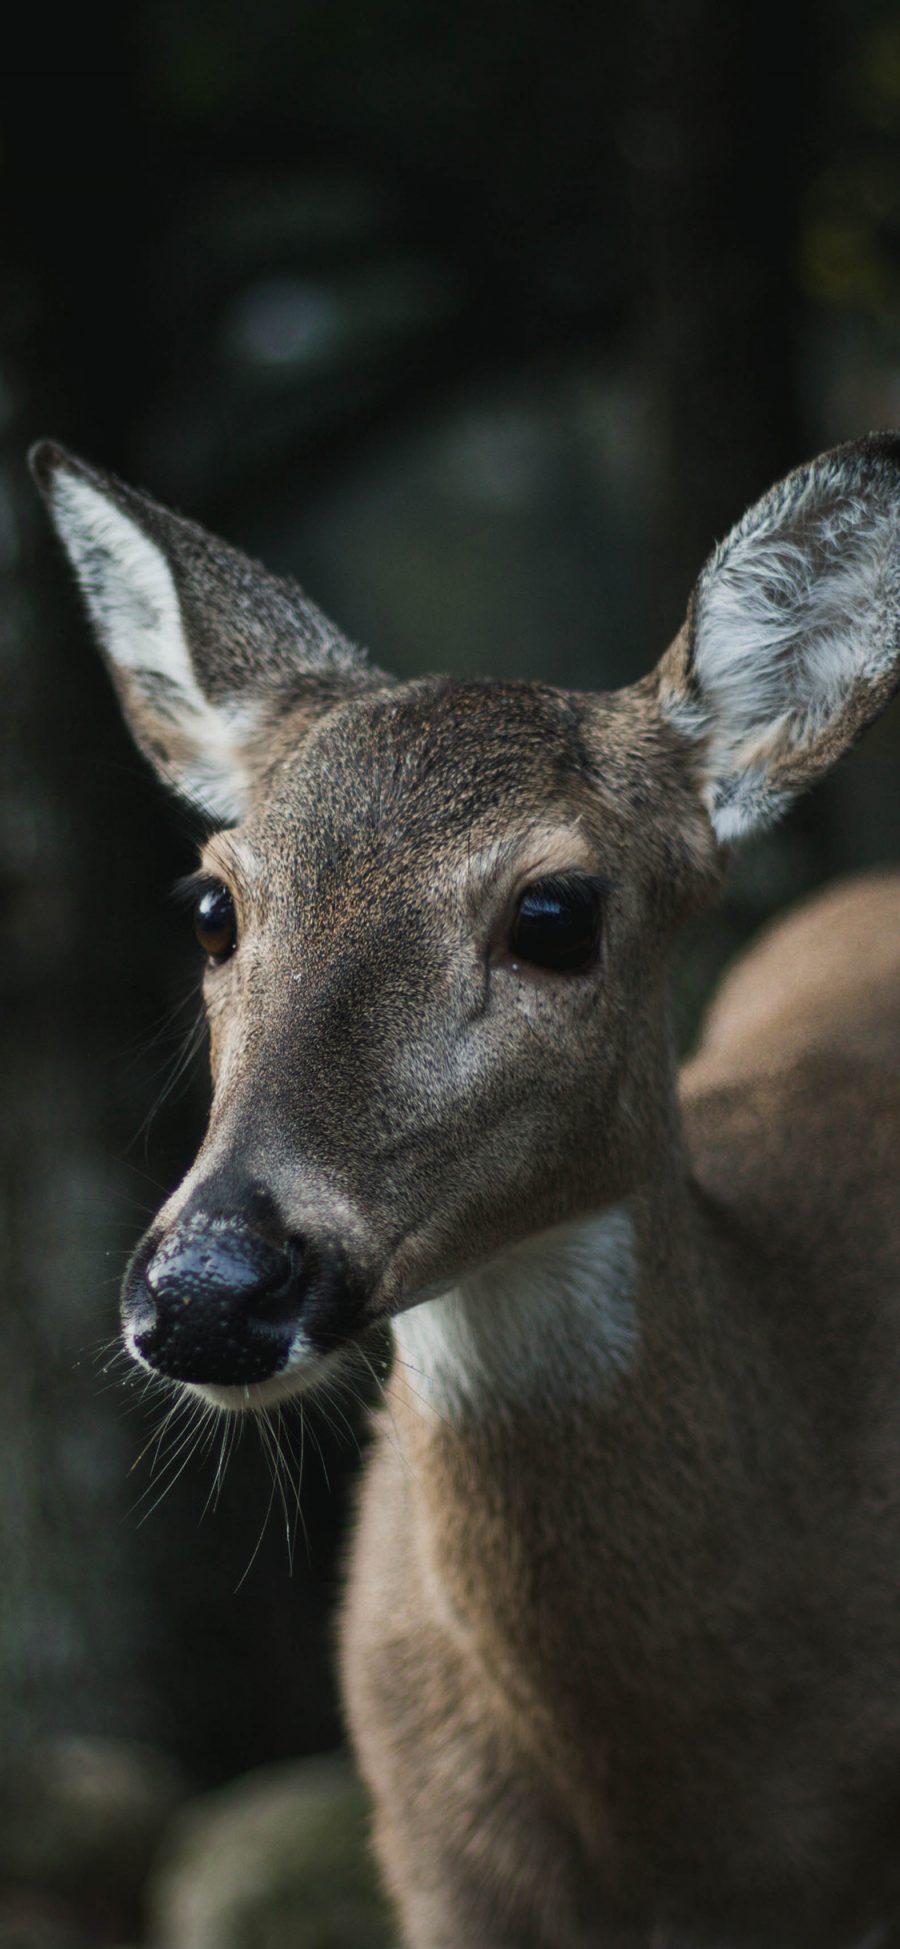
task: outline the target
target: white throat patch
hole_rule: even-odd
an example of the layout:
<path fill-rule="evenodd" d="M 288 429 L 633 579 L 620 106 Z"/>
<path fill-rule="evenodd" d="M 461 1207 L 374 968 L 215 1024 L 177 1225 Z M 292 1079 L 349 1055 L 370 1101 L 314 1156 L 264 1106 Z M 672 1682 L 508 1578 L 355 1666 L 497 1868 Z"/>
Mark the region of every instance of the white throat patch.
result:
<path fill-rule="evenodd" d="M 424 1410 L 452 1411 L 454 1404 L 531 1397 L 551 1378 L 564 1380 L 569 1397 L 592 1393 L 632 1365 L 640 1333 L 635 1301 L 638 1271 L 635 1224 L 629 1207 L 625 1204 L 543 1233 L 499 1254 L 449 1292 L 421 1302 L 392 1321 L 397 1358 L 410 1383 L 410 1397 L 420 1399 Z"/>

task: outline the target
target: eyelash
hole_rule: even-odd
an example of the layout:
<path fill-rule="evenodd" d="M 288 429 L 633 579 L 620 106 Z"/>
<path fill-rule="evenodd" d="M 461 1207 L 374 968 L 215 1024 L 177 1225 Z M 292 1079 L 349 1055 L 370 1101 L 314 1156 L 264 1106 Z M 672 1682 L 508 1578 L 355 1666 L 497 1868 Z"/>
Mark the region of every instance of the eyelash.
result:
<path fill-rule="evenodd" d="M 183 876 L 176 881 L 172 889 L 172 898 L 178 906 L 192 911 L 206 894 L 217 891 L 224 883 L 219 879 L 203 871 L 195 871 Z"/>

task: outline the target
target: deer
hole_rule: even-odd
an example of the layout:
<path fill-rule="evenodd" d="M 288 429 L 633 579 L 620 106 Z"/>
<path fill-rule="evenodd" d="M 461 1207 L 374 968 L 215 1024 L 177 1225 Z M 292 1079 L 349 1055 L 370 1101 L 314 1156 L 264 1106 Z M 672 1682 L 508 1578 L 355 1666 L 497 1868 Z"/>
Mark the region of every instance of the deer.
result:
<path fill-rule="evenodd" d="M 376 1327 L 390 1331 L 395 1354 L 361 1487 L 339 1631 L 342 1684 L 352 1742 L 373 1802 L 374 1847 L 405 1945 L 422 1949 L 872 1949 L 900 1939 L 900 874 L 885 867 L 829 887 L 776 921 L 723 981 L 698 1050 L 678 1077 L 666 974 L 678 929 L 719 891 L 733 848 L 767 827 L 852 746 L 900 682 L 900 435 L 881 432 L 823 453 L 764 494 L 713 551 L 692 591 L 684 624 L 652 673 L 610 694 L 475 677 L 390 679 L 328 621 L 297 587 L 50 441 L 31 460 L 137 743 L 170 790 L 205 813 L 208 831 L 191 891 L 210 1040 L 212 1108 L 197 1158 L 133 1252 L 121 1293 L 124 1343 L 138 1365 L 232 1415 L 267 1411 L 336 1374 Z"/>

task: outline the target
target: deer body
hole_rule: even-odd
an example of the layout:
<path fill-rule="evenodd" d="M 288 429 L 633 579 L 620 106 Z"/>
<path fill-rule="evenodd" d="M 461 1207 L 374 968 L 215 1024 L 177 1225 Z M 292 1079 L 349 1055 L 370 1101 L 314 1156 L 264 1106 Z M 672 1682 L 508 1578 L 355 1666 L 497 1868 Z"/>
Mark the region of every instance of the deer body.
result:
<path fill-rule="evenodd" d="M 379 1807 L 379 1845 L 414 1943 L 701 1943 L 700 1914 L 718 1943 L 847 1944 L 897 1901 L 900 1866 L 900 1634 L 896 1612 L 900 1546 L 900 1274 L 895 1165 L 900 1128 L 900 877 L 885 876 L 816 903 L 772 940 L 769 1002 L 778 1057 L 780 981 L 822 983 L 819 913 L 851 926 L 834 937 L 835 980 L 858 960 L 860 929 L 877 918 L 884 979 L 827 1037 L 767 1069 L 764 1023 L 759 1032 L 760 1081 L 733 1083 L 724 1019 L 717 1059 L 684 1094 L 685 1148 L 635 1202 L 635 1345 L 627 1363 L 609 1362 L 603 1344 L 603 1257 L 595 1278 L 596 1346 L 580 1310 L 565 1393 L 556 1335 L 567 1332 L 566 1299 L 546 1266 L 541 1310 L 529 1318 L 530 1348 L 508 1347 L 510 1372 L 531 1354 L 531 1374 L 505 1402 L 492 1375 L 460 1374 L 437 1329 L 413 1339 L 413 1375 L 399 1363 L 364 1501 L 344 1637 L 344 1676 L 355 1737 Z M 883 1799 L 873 1822 L 872 1778 Z"/>
<path fill-rule="evenodd" d="M 763 940 L 726 983 L 679 1093 L 669 1048 L 664 973 L 671 931 L 718 882 L 726 846 L 769 819 L 844 749 L 892 692 L 900 671 L 900 467 L 896 442 L 884 435 L 824 457 L 771 492 L 716 552 L 696 588 L 686 626 L 652 678 L 610 698 L 575 697 L 537 685 L 390 681 L 358 660 L 302 598 L 131 491 L 51 448 L 36 463 L 140 743 L 181 792 L 205 792 L 216 818 L 197 895 L 216 1088 L 207 1141 L 132 1260 L 122 1307 L 134 1357 L 233 1411 L 283 1400 L 351 1353 L 370 1323 L 391 1319 L 397 1357 L 363 1490 L 341 1643 L 350 1724 L 376 1807 L 376 1844 L 410 1949 L 876 1949 L 900 1932 L 900 1239 L 895 1193 L 900 1111 L 900 876 L 876 876 L 825 896 Z"/>

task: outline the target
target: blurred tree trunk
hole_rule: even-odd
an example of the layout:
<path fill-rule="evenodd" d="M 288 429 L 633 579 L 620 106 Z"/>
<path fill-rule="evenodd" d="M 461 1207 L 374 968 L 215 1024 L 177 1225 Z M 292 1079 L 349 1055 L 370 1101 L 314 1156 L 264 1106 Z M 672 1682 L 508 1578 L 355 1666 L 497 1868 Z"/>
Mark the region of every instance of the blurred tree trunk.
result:
<path fill-rule="evenodd" d="M 656 536 L 652 564 L 658 634 L 665 639 L 679 626 L 690 587 L 708 551 L 755 496 L 805 454 L 797 387 L 796 261 L 801 185 L 807 172 L 808 119 L 815 82 L 816 24 L 804 3 L 786 8 L 744 0 L 723 7 L 718 0 L 640 0 L 632 13 L 631 101 L 621 125 L 636 229 L 639 353 L 651 375 L 651 432 L 657 471 Z"/>
<path fill-rule="evenodd" d="M 136 430 L 152 413 L 167 354 L 154 314 L 155 253 L 178 190 L 178 157 L 143 103 L 127 10 L 108 19 L 102 66 L 80 45 L 80 24 L 43 70 L 39 128 L 30 94 L 8 70 L 2 106 L 8 206 L 0 271 L 0 339 L 7 357 L 0 388 L 0 891 L 3 917 L 0 1148 L 0 1753 L 8 1762 L 41 1731 L 87 1730 L 156 1737 L 209 1780 L 265 1758 L 326 1744 L 337 1735 L 326 1630 L 333 1540 L 341 1509 L 309 1455 L 304 1510 L 318 1567 L 289 1581 L 283 1530 L 270 1525 L 250 1578 L 235 1597 L 271 1501 L 268 1474 L 249 1436 L 234 1460 L 219 1520 L 197 1528 L 211 1478 L 194 1468 L 144 1530 L 132 1512 L 147 1485 L 149 1462 L 129 1473 L 160 1415 L 158 1405 L 123 1418 L 136 1396 L 104 1381 L 94 1355 L 116 1335 L 118 1286 L 129 1248 L 189 1161 L 202 1128 L 205 1082 L 153 1126 L 153 1179 L 134 1138 L 178 1041 L 152 1046 L 153 1029 L 198 982 L 187 929 L 167 911 L 170 879 L 194 863 L 196 835 L 164 798 L 130 743 L 24 463 L 28 441 L 51 432 L 99 461 L 132 473 Z"/>
<path fill-rule="evenodd" d="M 153 1714 L 141 1699 L 140 1584 L 121 1522 L 128 1442 L 110 1402 L 97 1406 L 96 1343 L 113 1328 L 106 1250 L 128 1212 L 103 1152 L 109 1083 L 88 1025 L 110 1003 L 110 969 L 101 970 L 82 899 L 89 834 L 65 794 L 77 773 L 80 794 L 91 775 L 91 737 L 71 732 L 83 719 L 50 605 L 37 602 L 26 578 L 26 542 L 40 519 L 24 467 L 23 404 L 28 398 L 27 372 L 12 352 L 3 374 L 6 411 L 0 435 L 0 898 L 3 920 L 0 1031 L 0 1411 L 4 1450 L 0 1484 L 0 1748 L 6 1760 L 38 1731 L 69 1724 L 106 1728 L 146 1725 Z M 18 321 L 6 318 L 5 344 L 26 343 L 30 324 L 28 286 L 19 268 L 4 280 L 5 304 L 20 306 Z"/>

